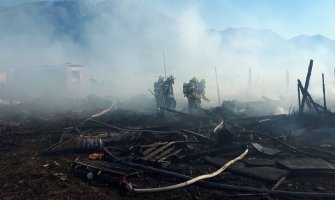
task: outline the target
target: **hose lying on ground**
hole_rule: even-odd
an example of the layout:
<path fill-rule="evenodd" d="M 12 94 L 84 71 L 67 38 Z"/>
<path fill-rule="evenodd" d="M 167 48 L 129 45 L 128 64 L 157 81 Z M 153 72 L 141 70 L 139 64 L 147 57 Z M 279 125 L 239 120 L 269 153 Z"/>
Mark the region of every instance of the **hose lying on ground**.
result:
<path fill-rule="evenodd" d="M 216 133 L 217 131 L 222 129 L 224 125 L 224 121 L 222 120 L 220 124 L 214 128 L 213 132 Z"/>
<path fill-rule="evenodd" d="M 112 104 L 110 107 L 98 113 L 91 116 L 90 118 L 96 118 L 101 116 L 104 115 L 112 110 L 113 106 Z"/>
<path fill-rule="evenodd" d="M 223 119 L 223 118 L 211 111 L 203 108 L 198 108 L 209 114 L 214 116 L 216 119 L 220 120 L 219 126 L 218 124 L 213 130 L 213 133 L 218 133 L 216 132 L 224 128 L 225 124 L 224 120 Z"/>
<path fill-rule="evenodd" d="M 329 199 L 335 199 L 335 193 L 326 193 L 294 192 L 288 191 L 272 190 L 255 188 L 242 186 L 231 185 L 219 183 L 211 182 L 202 180 L 196 183 L 208 187 L 212 189 L 218 189 L 228 191 L 245 192 L 260 193 L 264 193 L 275 196 L 298 197 L 306 198 Z M 152 173 L 164 174 L 164 175 L 185 180 L 189 180 L 194 178 L 192 177 L 176 173 L 152 167 L 139 164 L 132 163 L 122 160 L 114 155 L 101 143 L 103 149 L 107 155 L 111 156 L 115 161 L 121 164 L 128 166 L 146 171 Z"/>
<path fill-rule="evenodd" d="M 248 149 L 246 149 L 241 155 L 230 161 L 226 163 L 226 164 L 216 171 L 210 174 L 207 174 L 196 177 L 185 182 L 169 186 L 156 188 L 138 189 L 134 189 L 131 184 L 128 183 L 128 188 L 127 186 L 128 191 L 126 192 L 131 193 L 148 193 L 161 192 L 174 190 L 182 188 L 188 186 L 201 180 L 211 178 L 216 176 L 220 174 L 224 171 L 230 166 L 236 162 L 244 158 L 248 152 Z"/>
<path fill-rule="evenodd" d="M 81 125 L 90 120 L 91 119 L 97 118 L 104 115 L 112 110 L 113 106 L 112 104 L 110 107 L 102 111 L 91 116 L 85 120 L 80 123 L 79 125 Z"/>

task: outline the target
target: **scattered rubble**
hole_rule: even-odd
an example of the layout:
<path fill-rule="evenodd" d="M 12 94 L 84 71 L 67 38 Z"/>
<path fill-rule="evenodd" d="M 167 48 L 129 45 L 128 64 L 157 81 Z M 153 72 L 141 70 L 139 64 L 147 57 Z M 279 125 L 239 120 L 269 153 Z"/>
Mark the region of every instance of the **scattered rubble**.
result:
<path fill-rule="evenodd" d="M 1 176 L 0 183 L 2 187 L 1 199 L 87 198 L 103 198 L 112 199 L 118 197 L 128 198 L 128 194 L 137 198 L 151 198 L 170 199 L 171 192 L 155 193 L 161 191 L 169 191 L 184 186 L 173 193 L 173 198 L 212 198 L 229 199 L 233 198 L 244 199 L 250 198 L 259 199 L 273 197 L 277 199 L 300 198 L 317 199 L 324 198 L 335 199 L 334 182 L 330 177 L 334 174 L 335 152 L 331 141 L 322 143 L 311 140 L 312 134 L 317 134 L 320 142 L 332 137 L 332 120 L 330 116 L 326 116 L 330 122 L 322 127 L 309 121 L 309 127 L 304 128 L 310 118 L 298 114 L 240 118 L 224 118 L 215 109 L 193 115 L 172 112 L 165 118 L 159 118 L 137 113 L 134 117 L 136 121 L 131 119 L 132 115 L 126 111 L 109 108 L 108 112 L 103 111 L 86 119 L 67 116 L 67 123 L 62 119 L 55 119 L 47 123 L 41 119 L 36 120 L 34 124 L 1 120 L 1 154 L 3 158 L 0 162 Z M 206 174 L 211 174 L 230 161 L 242 154 L 246 148 L 250 151 L 244 158 L 228 167 L 225 171 L 205 181 L 195 181 L 193 185 L 188 184 L 195 177 L 202 177 Z"/>
<path fill-rule="evenodd" d="M 300 100 L 299 112 L 293 112 L 288 115 L 244 116 L 222 107 L 213 108 L 209 110 L 203 109 L 196 113 L 191 114 L 163 108 L 168 113 L 163 117 L 148 113 L 134 112 L 118 109 L 112 106 L 104 110 L 99 109 L 95 112 L 69 112 L 63 115 L 53 115 L 41 117 L 28 115 L 26 111 L 11 113 L 1 112 L 2 118 L 0 122 L 1 149 L 0 172 L 1 199 L 114 199 L 118 198 L 129 199 L 282 199 L 335 199 L 335 181 L 331 176 L 335 175 L 335 152 L 333 138 L 335 127 L 335 117 L 327 108 L 315 103 L 308 93 L 308 83 L 303 87 L 300 82 L 299 88 L 305 100 Z M 305 102 L 310 111 L 304 110 Z M 13 105 L 11 109 L 17 109 Z"/>

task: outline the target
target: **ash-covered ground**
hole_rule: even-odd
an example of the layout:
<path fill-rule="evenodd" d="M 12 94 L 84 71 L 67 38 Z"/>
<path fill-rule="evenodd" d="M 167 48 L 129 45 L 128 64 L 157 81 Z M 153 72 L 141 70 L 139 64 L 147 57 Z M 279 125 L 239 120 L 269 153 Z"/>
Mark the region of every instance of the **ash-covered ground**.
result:
<path fill-rule="evenodd" d="M 17 199 L 251 199 L 335 199 L 334 162 L 334 119 L 331 113 L 324 115 L 291 113 L 287 115 L 246 116 L 232 112 L 223 107 L 201 110 L 197 113 L 190 114 L 178 111 L 166 111 L 165 116 L 157 116 L 155 110 L 143 111 L 131 111 L 114 106 L 110 107 L 105 102 L 98 105 L 84 106 L 57 112 L 46 107 L 28 104 L 10 105 L 2 106 L 0 128 L 1 141 L 0 150 L 0 186 L 1 190 L 0 198 L 4 200 Z M 247 150 L 249 151 L 243 159 L 228 167 L 226 171 L 212 178 L 175 190 L 155 193 L 151 191 L 141 194 L 129 188 L 130 184 L 134 189 L 157 188 L 173 185 L 201 175 L 212 173 L 228 162 Z"/>

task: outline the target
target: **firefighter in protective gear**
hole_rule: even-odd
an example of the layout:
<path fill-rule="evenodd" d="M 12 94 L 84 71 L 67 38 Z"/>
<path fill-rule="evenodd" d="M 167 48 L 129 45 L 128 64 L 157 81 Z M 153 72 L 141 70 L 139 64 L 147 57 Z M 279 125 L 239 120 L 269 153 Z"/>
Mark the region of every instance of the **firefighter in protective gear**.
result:
<path fill-rule="evenodd" d="M 184 83 L 183 86 L 183 92 L 185 97 L 187 97 L 188 101 L 188 111 L 191 112 L 195 112 L 198 107 L 199 103 L 200 103 L 200 99 L 197 90 L 197 85 L 198 81 L 196 77 L 194 77 L 188 82 L 190 83 Z"/>
<path fill-rule="evenodd" d="M 174 96 L 173 86 L 175 78 L 173 75 L 171 75 L 165 80 L 162 86 L 162 91 L 163 97 L 164 107 L 171 109 L 175 109 L 176 105 L 176 102 Z"/>
<path fill-rule="evenodd" d="M 163 94 L 162 87 L 163 89 L 164 80 L 163 76 L 159 76 L 158 80 L 154 83 L 154 93 L 156 101 L 156 104 L 157 112 L 160 113 L 160 107 L 162 106 L 163 102 Z"/>
<path fill-rule="evenodd" d="M 195 77 L 193 77 L 190 81 L 189 83 L 184 83 L 183 86 L 183 90 L 184 96 L 186 96 L 188 100 L 188 111 L 191 112 L 196 112 L 197 109 L 200 108 L 201 103 L 201 99 L 203 99 L 207 101 L 209 101 L 209 100 L 205 95 L 205 85 L 206 83 L 204 79 L 203 79 L 199 82 L 197 78 Z"/>
<path fill-rule="evenodd" d="M 198 91 L 198 93 L 200 97 L 201 98 L 208 102 L 210 101 L 205 95 L 205 88 L 206 82 L 203 78 L 200 82 L 199 81 L 197 85 Z"/>

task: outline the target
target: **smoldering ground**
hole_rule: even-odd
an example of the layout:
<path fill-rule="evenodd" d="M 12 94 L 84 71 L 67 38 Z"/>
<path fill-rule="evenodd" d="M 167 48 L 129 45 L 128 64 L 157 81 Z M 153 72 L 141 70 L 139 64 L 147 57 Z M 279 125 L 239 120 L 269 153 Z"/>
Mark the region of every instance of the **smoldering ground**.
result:
<path fill-rule="evenodd" d="M 144 95 L 152 99 L 151 94 L 146 90 L 153 87 L 153 83 L 160 75 L 164 75 L 163 52 L 164 50 L 167 75 L 173 74 L 176 78 L 174 87 L 175 95 L 179 105 L 185 105 L 186 101 L 182 93 L 182 84 L 189 81 L 193 76 L 206 79 L 207 84 L 206 89 L 207 95 L 212 101 L 203 105 L 209 107 L 217 104 L 217 89 L 214 70 L 216 66 L 218 73 L 218 79 L 221 99 L 257 100 L 264 96 L 275 99 L 282 96 L 291 101 L 296 101 L 296 78 L 305 79 L 309 59 L 314 59 L 315 65 L 312 76 L 312 83 L 310 90 L 312 94 L 321 97 L 321 72 L 326 73 L 326 85 L 333 85 L 332 68 L 332 55 L 335 50 L 334 46 L 325 45 L 321 42 L 311 43 L 316 38 L 310 37 L 284 38 L 270 30 L 261 30 L 249 28 L 228 28 L 222 31 L 210 29 L 200 12 L 197 2 L 171 14 L 146 1 L 117 1 L 111 0 L 94 3 L 87 1 L 70 1 L 63 1 L 30 3 L 0 8 L 0 70 L 17 69 L 26 69 L 31 67 L 63 64 L 68 62 L 85 65 L 86 69 L 87 86 L 88 90 L 83 96 L 92 93 L 109 97 L 115 100 L 120 101 L 139 95 Z M 51 86 L 47 89 L 49 97 L 58 96 L 61 92 Z M 98 80 L 96 85 L 90 86 L 89 77 L 94 77 Z M 286 70 L 289 71 L 289 87 L 286 86 Z M 327 92 L 330 97 L 335 92 L 330 86 Z M 11 91 L 12 95 L 21 91 Z M 249 76 L 249 69 L 253 72 Z M 226 10 L 235 8 L 227 7 Z M 55 81 L 54 85 L 60 84 Z"/>

